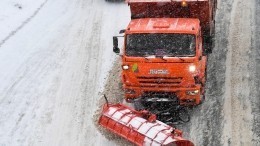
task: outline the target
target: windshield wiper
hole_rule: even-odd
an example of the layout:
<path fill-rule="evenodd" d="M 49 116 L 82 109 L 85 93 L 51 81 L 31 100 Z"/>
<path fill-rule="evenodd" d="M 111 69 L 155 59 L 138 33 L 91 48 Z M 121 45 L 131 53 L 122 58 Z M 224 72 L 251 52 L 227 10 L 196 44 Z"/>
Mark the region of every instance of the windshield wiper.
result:
<path fill-rule="evenodd" d="M 148 60 L 152 58 L 155 58 L 155 55 L 147 55 L 143 57 L 147 60 Z"/>
<path fill-rule="evenodd" d="M 167 59 L 162 58 L 165 56 L 161 56 L 151 55 L 147 55 L 143 57 L 147 60 L 148 60 L 152 58 L 159 58 L 163 60 L 163 61 L 167 61 Z"/>
<path fill-rule="evenodd" d="M 165 55 L 164 57 L 163 55 L 163 59 L 165 57 L 176 57 L 182 61 L 184 62 L 185 60 L 178 56 L 172 55 L 167 56 L 169 55 Z"/>
<path fill-rule="evenodd" d="M 165 56 L 156 56 L 159 58 L 165 61 L 166 61 L 168 60 L 163 57 Z"/>

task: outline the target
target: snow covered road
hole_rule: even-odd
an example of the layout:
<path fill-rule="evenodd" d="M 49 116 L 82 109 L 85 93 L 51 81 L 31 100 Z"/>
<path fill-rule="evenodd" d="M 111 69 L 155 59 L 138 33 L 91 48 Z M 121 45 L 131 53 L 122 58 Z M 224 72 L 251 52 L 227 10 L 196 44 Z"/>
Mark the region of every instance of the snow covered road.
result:
<path fill-rule="evenodd" d="M 100 94 L 103 90 L 108 73 L 116 57 L 112 51 L 112 36 L 117 34 L 120 29 L 125 28 L 130 18 L 127 5 L 123 3 L 110 3 L 103 0 L 40 0 L 36 1 L 30 0 L 1 0 L 0 5 L 5 7 L 0 12 L 0 139 L 0 146 L 57 145 L 65 146 L 82 145 L 120 145 L 115 141 L 109 141 L 97 131 L 92 119 L 100 99 Z M 216 19 L 216 46 L 209 58 L 206 100 L 201 106 L 193 108 L 191 122 L 178 127 L 184 131 L 184 135 L 198 145 L 210 145 L 214 146 L 225 145 L 245 145 L 260 145 L 260 114 L 260 65 L 259 50 L 260 44 L 259 40 L 260 28 L 260 4 L 259 0 L 244 1 L 240 0 L 218 0 L 218 7 Z M 111 97 L 119 97 L 121 101 L 121 92 L 118 87 L 120 64 L 116 62 L 107 82 L 105 92 Z"/>
<path fill-rule="evenodd" d="M 95 110 L 97 101 L 101 97 L 97 93 L 103 90 L 103 83 L 115 57 L 112 51 L 112 35 L 116 34 L 115 30 L 119 30 L 128 24 L 129 14 L 127 7 L 124 3 L 108 3 L 104 1 L 84 0 L 77 0 L 73 1 L 65 0 L 54 0 L 46 2 L 34 17 L 34 13 L 39 8 L 35 6 L 35 11 L 29 14 L 14 27 L 10 27 L 7 32 L 17 31 L 12 36 L 8 37 L 10 33 L 5 33 L 1 38 L 2 43 L 0 49 L 0 145 L 90 145 L 113 145 L 113 142 L 109 142 L 97 132 L 92 121 L 92 117 Z M 30 16 L 33 16 L 29 21 L 22 25 Z"/>

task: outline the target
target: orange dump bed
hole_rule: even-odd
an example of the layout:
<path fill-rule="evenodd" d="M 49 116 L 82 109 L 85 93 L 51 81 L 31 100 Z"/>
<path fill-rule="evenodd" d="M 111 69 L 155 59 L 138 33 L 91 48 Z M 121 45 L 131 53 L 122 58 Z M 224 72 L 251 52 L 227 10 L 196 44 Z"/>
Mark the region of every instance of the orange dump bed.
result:
<path fill-rule="evenodd" d="M 193 146 L 193 143 L 183 138 L 182 137 L 182 132 L 174 128 L 159 121 L 154 119 L 154 115 L 151 115 L 146 112 L 139 112 L 121 104 L 109 105 L 105 104 L 103 110 L 102 115 L 99 120 L 99 124 L 107 129 L 120 136 L 139 146 L 147 146 L 145 145 L 154 146 L 170 145 L 183 146 Z"/>
<path fill-rule="evenodd" d="M 143 18 L 195 18 L 199 19 L 201 23 L 202 31 L 205 32 L 205 30 L 208 34 L 214 26 L 213 25 L 214 18 L 216 7 L 216 0 L 126 0 L 126 1 L 130 6 L 131 13 L 131 17 L 132 19 Z"/>

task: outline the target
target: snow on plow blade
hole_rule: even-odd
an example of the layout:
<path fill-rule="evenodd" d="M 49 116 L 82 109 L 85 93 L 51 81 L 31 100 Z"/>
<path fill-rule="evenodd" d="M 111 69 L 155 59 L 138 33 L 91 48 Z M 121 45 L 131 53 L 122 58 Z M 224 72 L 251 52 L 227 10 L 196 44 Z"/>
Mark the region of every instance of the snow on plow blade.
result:
<path fill-rule="evenodd" d="M 195 146 L 192 142 L 182 138 L 182 133 L 181 131 L 163 123 L 157 120 L 156 121 L 156 116 L 146 111 L 142 111 L 140 112 L 121 104 L 104 104 L 102 114 L 99 120 L 99 124 L 105 128 L 118 135 L 122 137 L 139 146 L 144 146 L 148 145 L 157 146 L 165 145 L 170 146 Z"/>

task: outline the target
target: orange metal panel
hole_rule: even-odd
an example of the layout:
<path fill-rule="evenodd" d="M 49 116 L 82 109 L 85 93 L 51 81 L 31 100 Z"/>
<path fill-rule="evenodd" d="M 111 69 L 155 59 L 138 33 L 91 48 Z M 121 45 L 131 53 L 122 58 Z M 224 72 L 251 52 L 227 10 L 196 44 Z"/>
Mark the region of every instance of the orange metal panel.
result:
<path fill-rule="evenodd" d="M 136 19 L 132 20 L 128 27 L 126 32 L 127 34 L 132 33 L 155 33 L 183 33 L 196 34 L 199 32 L 200 22 L 198 19 L 177 18 L 176 18 L 145 18 L 141 19 Z"/>
<path fill-rule="evenodd" d="M 175 144 L 179 146 L 193 146 L 193 143 L 189 141 L 182 138 L 180 132 L 172 127 L 165 124 L 159 121 L 150 122 L 143 117 L 149 117 L 148 112 L 139 112 L 132 109 L 121 104 L 116 104 L 114 105 L 104 105 L 103 112 L 102 110 L 102 115 L 99 120 L 99 124 L 106 128 L 110 130 L 114 133 L 132 142 L 137 145 L 162 145 Z M 132 119 L 126 123 L 123 119 L 128 116 Z"/>
<path fill-rule="evenodd" d="M 190 2 L 205 1 L 209 1 L 207 0 L 126 0 L 127 3 L 131 3 L 142 2 L 182 2 L 183 1 Z"/>
<path fill-rule="evenodd" d="M 131 13 L 131 17 L 132 19 L 141 18 L 194 18 L 199 19 L 201 23 L 202 31 L 210 31 L 211 25 L 210 21 L 214 19 L 212 14 L 216 10 L 212 8 L 214 4 L 212 1 L 204 0 L 185 0 L 187 4 L 187 6 L 183 7 L 181 3 L 183 0 L 129 0 L 127 1 L 130 6 Z"/>

